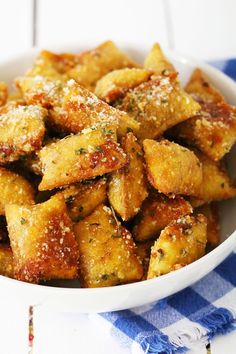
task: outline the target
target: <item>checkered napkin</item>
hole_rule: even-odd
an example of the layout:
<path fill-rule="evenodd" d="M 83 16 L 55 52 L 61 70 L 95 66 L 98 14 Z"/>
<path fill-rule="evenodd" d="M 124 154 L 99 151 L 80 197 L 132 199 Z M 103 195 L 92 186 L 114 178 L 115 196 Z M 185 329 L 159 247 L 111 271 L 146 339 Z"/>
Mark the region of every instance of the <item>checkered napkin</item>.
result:
<path fill-rule="evenodd" d="M 121 311 L 100 314 L 96 315 L 103 324 L 103 328 L 109 331 L 110 336 L 117 338 L 124 350 L 120 353 L 159 353 L 163 354 L 174 353 L 182 353 L 186 352 L 190 349 L 199 350 L 209 342 L 214 335 L 226 333 L 236 328 L 236 253 L 232 253 L 228 258 L 213 271 L 191 287 L 189 287 L 163 300 L 151 304 L 147 306 Z M 236 60 L 230 60 L 228 61 L 214 62 L 213 64 L 220 69 L 236 80 Z"/>

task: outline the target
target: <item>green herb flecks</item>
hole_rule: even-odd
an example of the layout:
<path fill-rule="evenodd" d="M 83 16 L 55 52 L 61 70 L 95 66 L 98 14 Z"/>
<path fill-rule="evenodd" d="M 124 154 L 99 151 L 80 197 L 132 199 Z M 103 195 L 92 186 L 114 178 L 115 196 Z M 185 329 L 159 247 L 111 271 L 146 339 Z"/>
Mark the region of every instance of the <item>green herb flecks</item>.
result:
<path fill-rule="evenodd" d="M 129 127 L 127 127 L 127 133 L 132 132 L 133 132 L 133 129 Z"/>
<path fill-rule="evenodd" d="M 22 217 L 21 216 L 20 222 L 22 225 L 26 224 L 26 219 Z"/>
<path fill-rule="evenodd" d="M 103 150 L 100 146 L 96 146 L 93 148 L 95 152 L 103 152 Z"/>
<path fill-rule="evenodd" d="M 136 154 L 137 158 L 139 158 L 143 156 L 144 155 L 140 152 L 137 152 Z"/>
<path fill-rule="evenodd" d="M 107 129 L 103 128 L 103 132 L 105 135 L 109 135 L 114 134 L 114 131 L 111 129 Z"/>
<path fill-rule="evenodd" d="M 75 150 L 75 154 L 78 155 L 85 154 L 87 152 L 86 149 L 82 148 L 77 149 Z"/>

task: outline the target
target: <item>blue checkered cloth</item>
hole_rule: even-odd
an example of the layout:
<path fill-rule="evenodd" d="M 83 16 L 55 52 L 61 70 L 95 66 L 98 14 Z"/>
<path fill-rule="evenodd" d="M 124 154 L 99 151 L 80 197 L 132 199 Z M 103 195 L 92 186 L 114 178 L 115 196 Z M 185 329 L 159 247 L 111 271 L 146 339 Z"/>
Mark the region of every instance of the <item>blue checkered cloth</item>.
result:
<path fill-rule="evenodd" d="M 192 286 L 185 289 L 176 294 L 150 305 L 130 310 L 119 311 L 99 314 L 110 323 L 110 334 L 117 337 L 119 341 L 124 343 L 124 347 L 129 348 L 131 353 L 159 353 L 163 354 L 174 353 L 184 353 L 191 349 L 195 349 L 207 344 L 216 334 L 224 334 L 231 331 L 236 328 L 236 253 L 232 253 L 228 258 L 213 271 Z M 236 59 L 234 60 L 222 61 L 211 63 L 236 80 Z"/>

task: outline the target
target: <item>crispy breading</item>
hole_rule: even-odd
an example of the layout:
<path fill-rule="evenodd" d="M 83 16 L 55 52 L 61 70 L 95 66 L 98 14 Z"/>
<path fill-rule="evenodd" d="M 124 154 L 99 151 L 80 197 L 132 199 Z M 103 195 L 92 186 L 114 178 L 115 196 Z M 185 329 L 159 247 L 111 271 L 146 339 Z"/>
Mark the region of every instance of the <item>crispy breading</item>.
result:
<path fill-rule="evenodd" d="M 76 80 L 80 84 L 85 87 L 93 91 L 97 81 L 106 74 L 111 71 L 122 68 L 131 67 L 137 67 L 138 65 L 131 60 L 128 56 L 118 49 L 116 45 L 111 41 L 106 41 L 95 48 L 91 50 L 82 53 L 77 56 L 78 63 L 75 67 L 68 71 L 67 70 L 67 75 L 71 78 Z"/>
<path fill-rule="evenodd" d="M 214 201 L 228 199 L 236 196 L 236 188 L 230 178 L 226 170 L 220 162 L 215 162 L 202 153 L 194 149 L 194 153 L 198 158 L 201 163 L 202 167 L 203 177 L 202 182 L 196 190 L 193 196 L 190 201 L 193 206 L 197 206 Z"/>
<path fill-rule="evenodd" d="M 164 194 L 169 195 L 183 194 L 184 195 L 195 195 L 202 182 L 202 169 L 201 164 L 195 154 L 188 149 L 173 142 L 164 139 L 158 142 L 153 140 L 146 139 L 143 143 L 148 178 L 153 187 Z"/>
<path fill-rule="evenodd" d="M 201 105 L 201 110 L 197 115 L 178 125 L 172 129 L 171 134 L 188 142 L 188 143 L 197 147 L 212 159 L 218 161 L 229 151 L 236 141 L 236 108 L 229 105 L 218 94 L 208 81 L 204 81 L 202 76 L 198 77 L 197 72 L 193 76 L 189 85 L 192 91 L 195 87 L 194 77 L 196 81 L 196 92 L 192 93 L 194 98 Z"/>
<path fill-rule="evenodd" d="M 187 215 L 192 213 L 192 208 L 189 202 L 187 202 L 184 198 L 180 196 L 176 196 L 175 198 L 169 198 L 162 194 L 152 192 L 143 204 L 140 212 L 134 222 L 132 233 L 136 241 L 143 241 L 148 240 L 153 238 L 157 238 L 161 231 L 172 221 L 177 219 L 182 216 Z"/>
<path fill-rule="evenodd" d="M 42 148 L 39 155 L 43 170 L 43 177 L 39 186 L 39 190 L 53 189 L 54 188 L 63 186 L 80 181 L 85 180 L 111 172 L 124 166 L 127 162 L 126 155 L 116 142 L 110 131 L 102 130 L 95 130 L 89 129 L 77 135 L 72 135 L 58 141 Z"/>
<path fill-rule="evenodd" d="M 96 207 L 105 202 L 107 197 L 106 194 L 106 178 L 102 178 L 97 181 L 90 181 L 86 183 L 79 183 L 70 186 L 66 188 L 62 191 L 58 193 L 64 196 L 68 211 L 68 213 L 73 222 L 77 222 L 92 213 Z"/>
<path fill-rule="evenodd" d="M 0 206 L 0 215 L 5 215 L 5 208 L 6 204 L 17 204 L 21 205 L 28 204 L 34 204 L 34 191 L 31 185 L 26 179 L 19 175 L 15 173 L 4 168 L 0 167 Z"/>
<path fill-rule="evenodd" d="M 25 105 L 21 99 L 17 100 L 8 101 L 5 105 L 4 105 L 0 107 L 0 116 L 5 115 L 3 114 L 7 114 L 12 111 L 12 110 Z"/>
<path fill-rule="evenodd" d="M 26 169 L 27 170 L 33 172 L 35 175 L 42 176 L 43 172 L 42 169 L 42 165 L 39 156 L 39 151 L 37 151 L 33 153 L 24 157 L 21 161 L 21 162 Z M 55 137 L 51 137 L 45 136 L 44 140 L 43 141 L 43 146 L 47 146 L 60 140 L 61 139 L 59 139 Z"/>
<path fill-rule="evenodd" d="M 0 245 L 0 275 L 1 275 L 13 278 L 14 273 L 13 266 L 13 256 L 12 251 L 10 247 L 6 245 Z"/>
<path fill-rule="evenodd" d="M 64 84 L 62 81 L 45 77 L 46 76 L 38 75 L 33 77 L 27 76 L 19 77 L 15 79 L 15 83 L 16 87 L 20 92 L 23 98 L 28 105 L 40 105 L 45 108 L 49 109 L 55 106 L 60 106 L 63 95 L 63 88 Z"/>
<path fill-rule="evenodd" d="M 37 283 L 41 280 L 54 279 L 54 278 L 65 279 L 73 279 L 77 277 L 78 259 L 78 247 L 73 230 L 72 223 L 67 213 L 65 202 L 63 196 L 54 196 L 46 202 L 32 206 L 22 206 L 14 204 L 6 206 L 6 217 L 8 225 L 9 236 L 13 253 L 14 263 L 14 275 L 16 279 L 28 282 Z"/>
<path fill-rule="evenodd" d="M 112 173 L 109 187 L 108 196 L 110 203 L 123 220 L 128 220 L 137 214 L 141 206 L 143 201 L 148 196 L 147 184 L 143 162 L 144 162 L 142 149 L 133 133 L 129 133 L 122 139 L 121 146 L 129 159 L 129 163 L 121 169 Z"/>
<path fill-rule="evenodd" d="M 48 109 L 47 123 L 55 130 L 66 133 L 77 133 L 88 127 L 110 125 L 110 129 L 116 130 L 119 137 L 125 135 L 128 129 L 136 133 L 139 128 L 139 123 L 132 118 L 128 114 L 108 105 L 108 104 L 99 99 L 92 93 L 85 88 L 81 86 L 74 80 L 69 80 L 63 83 L 55 80 L 51 80 L 41 76 L 19 78 L 17 82 L 18 87 L 20 88 L 25 99 L 28 104 L 39 104 Z"/>
<path fill-rule="evenodd" d="M 211 84 L 209 79 L 206 76 L 200 69 L 196 68 L 193 72 L 185 88 L 186 92 L 199 96 L 205 101 L 207 102 L 211 102 L 218 103 L 224 101 L 224 98 L 222 94 Z"/>
<path fill-rule="evenodd" d="M 162 231 L 160 236 L 157 240 L 152 248 L 148 274 L 148 279 L 160 276 L 182 267 L 196 260 L 204 255 L 207 239 L 207 218 L 199 213 L 197 216 L 186 216 L 174 221 Z"/>
<path fill-rule="evenodd" d="M 115 70 L 109 73 L 104 76 L 97 82 L 94 93 L 101 99 L 110 104 L 111 103 L 119 98 L 119 97 L 124 95 L 128 90 L 133 88 L 148 80 L 152 73 L 151 71 L 139 68 L 125 68 L 123 69 Z"/>
<path fill-rule="evenodd" d="M 133 117 L 127 114 L 127 113 L 123 111 L 119 111 L 119 116 L 117 134 L 118 138 L 124 137 L 127 133 L 132 132 L 133 132 L 136 137 L 140 128 L 140 123 L 136 121 Z"/>
<path fill-rule="evenodd" d="M 81 280 L 83 287 L 102 287 L 115 285 L 137 281 L 142 279 L 143 271 L 141 262 L 136 254 L 136 248 L 131 235 L 117 220 L 111 209 L 103 205 L 101 205 L 89 216 L 75 225 L 75 232 L 79 246 L 80 258 Z"/>
<path fill-rule="evenodd" d="M 0 81 L 0 106 L 2 106 L 7 102 L 8 96 L 8 85 L 4 82 Z"/>
<path fill-rule="evenodd" d="M 106 126 L 110 125 L 110 129 L 116 130 L 118 128 L 119 116 L 126 113 L 122 113 L 118 110 L 110 106 L 106 103 L 99 99 L 92 93 L 85 88 L 81 86 L 73 80 L 69 80 L 63 87 L 63 95 L 59 105 L 56 104 L 50 111 L 49 122 L 52 126 L 56 126 L 61 131 L 72 133 L 77 133 L 86 128 L 89 128 L 100 125 Z"/>
<path fill-rule="evenodd" d="M 45 132 L 44 120 L 48 112 L 40 106 L 34 106 L 20 106 L 11 109 L 6 113 L 0 113 L 0 164 L 5 164 L 16 160 L 39 149 L 40 149 Z"/>
<path fill-rule="evenodd" d="M 159 75 L 164 73 L 168 73 L 175 72 L 175 68 L 174 67 L 165 56 L 159 44 L 155 43 L 153 46 L 145 59 L 144 64 L 144 68 L 152 71 L 156 74 Z"/>
<path fill-rule="evenodd" d="M 137 65 L 123 53 L 119 50 L 113 42 L 108 41 L 103 43 L 96 48 L 79 54 L 65 53 L 56 53 L 46 50 L 41 51 L 39 55 L 34 62 L 32 68 L 25 73 L 27 77 L 33 77 L 42 76 L 48 79 L 54 80 L 65 81 L 69 78 L 76 79 L 77 82 L 90 89 L 94 88 L 97 80 L 110 71 L 117 69 L 129 67 L 136 67 Z"/>
<path fill-rule="evenodd" d="M 155 138 L 161 135 L 164 131 L 196 114 L 200 109 L 200 105 L 188 94 L 181 89 L 179 83 L 176 72 L 171 74 L 156 76 L 150 80 L 141 84 L 127 93 L 121 103 L 117 104 L 117 108 L 125 111 L 139 122 L 141 123 L 137 136 L 141 139 L 150 138 Z"/>
<path fill-rule="evenodd" d="M 199 207 L 194 210 L 194 214 L 202 213 L 207 219 L 207 242 L 209 246 L 214 248 L 220 244 L 220 228 L 219 219 L 218 208 L 217 203 L 213 202 L 209 204 L 205 204 Z"/>
<path fill-rule="evenodd" d="M 63 97 L 61 100 L 60 105 L 55 105 L 51 110 L 50 108 L 49 122 L 53 127 L 65 132 L 73 133 L 77 133 L 87 128 L 90 128 L 94 126 L 103 126 L 107 130 L 117 131 L 118 137 L 124 136 L 127 132 L 127 130 L 131 130 L 136 133 L 139 129 L 139 123 L 136 121 L 125 112 L 123 112 L 111 106 L 99 99 L 92 93 L 78 84 L 74 80 L 70 80 L 64 85 L 63 92 Z"/>
<path fill-rule="evenodd" d="M 197 147 L 208 156 L 215 161 L 219 161 L 227 153 L 228 153 L 236 141 L 236 109 L 223 102 L 219 103 L 200 102 L 202 109 L 200 114 L 174 127 L 170 132 L 172 136 L 176 136 L 190 144 Z"/>
<path fill-rule="evenodd" d="M 74 67 L 78 62 L 78 55 L 70 53 L 64 53 L 58 54 L 47 50 L 43 50 L 36 59 L 33 64 L 32 69 L 28 70 L 26 75 L 32 77 L 40 75 L 45 77 L 49 79 L 60 80 L 67 80 L 67 74 L 66 76 L 67 71 Z"/>

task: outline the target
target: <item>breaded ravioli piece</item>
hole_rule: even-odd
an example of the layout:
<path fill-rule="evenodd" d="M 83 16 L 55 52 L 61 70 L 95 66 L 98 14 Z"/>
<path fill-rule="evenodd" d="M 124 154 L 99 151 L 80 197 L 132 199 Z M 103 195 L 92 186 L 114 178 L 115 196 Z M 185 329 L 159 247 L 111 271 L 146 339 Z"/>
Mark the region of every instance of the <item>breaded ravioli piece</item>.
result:
<path fill-rule="evenodd" d="M 63 93 L 63 85 L 62 81 L 55 79 L 44 77 L 46 76 L 38 75 L 33 77 L 29 76 L 18 77 L 15 81 L 16 88 L 18 89 L 26 103 L 29 105 L 40 105 L 45 108 L 49 109 L 56 105 L 59 105 L 61 101 Z"/>
<path fill-rule="evenodd" d="M 157 75 L 159 75 L 164 73 L 168 73 L 175 72 L 175 68 L 174 67 L 165 56 L 159 44 L 155 43 L 152 47 L 150 51 L 145 59 L 144 64 L 144 68 L 150 70 L 156 74 Z"/>
<path fill-rule="evenodd" d="M 193 71 L 193 72 L 185 88 L 185 90 L 189 93 L 194 95 L 199 96 L 206 102 L 212 102 L 216 103 L 224 101 L 224 97 L 223 96 L 210 82 L 210 81 L 202 71 L 201 69 L 197 68 Z"/>
<path fill-rule="evenodd" d="M 13 255 L 14 263 L 14 275 L 16 279 L 37 284 L 40 280 L 46 280 L 58 278 L 61 279 L 73 279 L 77 277 L 78 269 L 78 247 L 73 230 L 72 223 L 67 213 L 65 202 L 63 196 L 53 196 L 52 198 L 43 203 L 32 206 L 22 206 L 14 204 L 6 206 L 6 216 Z"/>
<path fill-rule="evenodd" d="M 109 185 L 108 196 L 110 203 L 123 220 L 128 220 L 137 214 L 144 200 L 148 196 L 147 183 L 145 172 L 143 154 L 142 149 L 133 133 L 128 133 L 122 140 L 121 145 L 128 158 L 128 164 L 121 169 L 112 173 Z"/>
<path fill-rule="evenodd" d="M 152 192 L 149 197 L 145 200 L 143 204 L 140 212 L 134 222 L 134 226 L 132 231 L 135 241 L 145 241 L 150 239 L 157 238 L 160 233 L 171 221 L 176 220 L 182 216 L 187 215 L 192 213 L 192 208 L 189 202 L 179 195 L 174 198 L 169 198 L 163 194 L 157 193 Z"/>
<path fill-rule="evenodd" d="M 186 216 L 174 221 L 162 231 L 160 236 L 157 240 L 152 248 L 150 262 L 148 272 L 148 279 L 160 276 L 182 267 L 195 261 L 204 255 L 207 239 L 207 218 L 199 213 L 197 216 Z"/>
<path fill-rule="evenodd" d="M 42 76 L 48 79 L 58 80 L 65 81 L 67 78 L 67 71 L 73 68 L 78 62 L 78 55 L 70 53 L 56 53 L 46 50 L 42 50 L 37 57 L 34 62 L 32 68 L 27 71 L 26 76 L 31 77 Z"/>
<path fill-rule="evenodd" d="M 105 202 L 107 198 L 106 192 L 106 188 L 107 184 L 106 178 L 102 178 L 94 181 L 88 181 L 85 183 L 78 183 L 70 186 L 66 188 L 62 191 L 58 193 L 64 196 L 70 218 L 75 222 L 77 222 L 90 214 L 94 211 L 96 207 Z"/>
<path fill-rule="evenodd" d="M 29 204 L 29 205 L 34 204 L 34 190 L 30 182 L 23 177 L 16 173 L 6 169 L 0 166 L 0 215 L 5 215 L 5 206 L 8 204 L 16 204 L 20 205 Z"/>
<path fill-rule="evenodd" d="M 125 68 L 123 69 L 115 70 L 107 74 L 100 79 L 97 83 L 94 91 L 97 96 L 101 99 L 110 104 L 119 98 L 119 97 L 124 95 L 128 90 L 133 88 L 148 80 L 152 73 L 152 71 L 139 68 Z"/>
<path fill-rule="evenodd" d="M 120 137 L 125 135 L 129 129 L 136 133 L 139 129 L 139 123 L 137 122 L 125 112 L 119 110 L 109 105 L 105 102 L 97 98 L 98 97 L 80 85 L 75 80 L 70 80 L 63 86 L 63 95 L 59 105 L 55 105 L 52 109 L 50 109 L 48 121 L 53 127 L 60 131 L 72 133 L 77 133 L 87 128 L 96 127 L 102 127 L 106 130 L 114 131 Z"/>
<path fill-rule="evenodd" d="M 90 129 L 80 134 L 67 136 L 67 137 L 56 142 L 46 146 L 40 151 L 39 155 L 43 171 L 43 177 L 38 190 L 46 190 L 68 185 L 77 182 L 90 179 L 116 170 L 124 166 L 127 162 L 126 155 L 117 142 L 115 141 L 113 132 L 102 129 L 97 129 L 95 130 Z"/>
<path fill-rule="evenodd" d="M 195 149 L 194 152 L 198 158 L 201 163 L 202 167 L 202 173 L 203 175 L 202 182 L 199 186 L 195 191 L 194 195 L 190 199 L 191 204 L 195 207 L 213 201 L 218 201 L 231 198 L 236 196 L 236 188 L 227 171 L 225 167 L 219 162 L 215 162 L 208 157 L 202 153 Z"/>
<path fill-rule="evenodd" d="M 78 62 L 76 66 L 67 72 L 67 74 L 70 78 L 75 79 L 78 83 L 92 91 L 93 91 L 97 81 L 106 74 L 111 71 L 118 69 L 129 67 L 137 67 L 138 65 L 134 62 L 125 54 L 111 41 L 106 41 L 101 44 L 97 47 L 91 50 L 83 52 L 78 55 Z"/>
<path fill-rule="evenodd" d="M 31 106 L 19 106 L 15 108 L 9 109 L 7 113 L 0 113 L 0 164 L 5 164 L 14 161 L 39 149 L 40 149 L 45 132 L 44 120 L 47 114 L 46 110 L 39 106 L 29 105 Z"/>
<path fill-rule="evenodd" d="M 149 80 L 141 84 L 128 92 L 122 101 L 116 105 L 116 107 L 127 112 L 131 116 L 137 120 L 140 124 L 140 128 L 137 136 L 142 140 L 146 138 L 152 139 L 159 136 L 168 129 L 177 124 L 189 118 L 197 113 L 200 109 L 200 105 L 188 94 L 180 88 L 179 82 L 177 77 L 177 73 L 172 73 L 164 75 L 154 76 Z"/>
<path fill-rule="evenodd" d="M 106 206 L 101 205 L 89 216 L 75 225 L 75 232 L 79 246 L 80 258 L 81 280 L 83 287 L 102 287 L 134 282 L 142 279 L 143 274 L 143 270 L 141 262 L 136 254 L 136 248 L 131 235 L 118 221 L 113 211 Z"/>
<path fill-rule="evenodd" d="M 107 126 L 109 125 L 115 132 L 118 127 L 118 123 L 121 115 L 125 114 L 116 109 L 99 99 L 92 93 L 88 90 L 80 85 L 74 80 L 70 80 L 63 86 L 63 95 L 59 105 L 55 105 L 50 111 L 49 122 L 52 126 L 64 132 L 77 133 L 83 130 L 83 129 L 92 127 L 96 125 Z"/>
<path fill-rule="evenodd" d="M 0 245 L 0 275 L 1 275 L 13 278 L 14 274 L 13 258 L 13 254 L 11 248 L 7 245 Z"/>
<path fill-rule="evenodd" d="M 157 141 L 146 139 L 143 143 L 147 168 L 147 173 L 149 181 L 155 189 L 164 194 L 169 195 L 176 195 L 180 194 L 185 195 L 194 195 L 202 182 L 202 169 L 201 164 L 195 154 L 188 149 L 173 142 L 166 140 Z"/>
<path fill-rule="evenodd" d="M 173 128 L 173 134 L 184 140 L 190 144 L 197 147 L 208 156 L 215 161 L 219 161 L 227 153 L 228 153 L 236 141 L 236 108 L 228 104 L 223 97 L 211 84 L 201 71 L 197 68 L 194 72 L 186 88 L 186 89 L 195 99 L 201 105 L 201 110 L 197 115 Z"/>
<path fill-rule="evenodd" d="M 182 139 L 188 143 L 198 148 L 213 160 L 218 161 L 222 159 L 225 154 L 229 152 L 236 141 L 236 108 L 229 105 L 225 102 L 220 102 L 216 103 L 212 102 L 205 102 L 200 99 L 195 98 L 201 106 L 201 110 L 199 114 L 173 128 L 172 135 Z"/>

